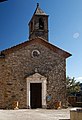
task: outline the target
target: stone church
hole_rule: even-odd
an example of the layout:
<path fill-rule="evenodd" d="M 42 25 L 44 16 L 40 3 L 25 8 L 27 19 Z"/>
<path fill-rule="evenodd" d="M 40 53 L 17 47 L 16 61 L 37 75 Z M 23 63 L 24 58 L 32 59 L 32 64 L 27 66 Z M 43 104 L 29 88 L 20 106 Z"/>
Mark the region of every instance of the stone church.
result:
<path fill-rule="evenodd" d="M 39 7 L 38 3 L 35 11 L 28 25 L 29 25 L 29 40 L 0 52 L 0 108 L 12 108 L 12 105 L 14 101 L 18 101 L 18 107 L 23 109 L 24 108 L 55 108 L 55 102 L 57 101 L 61 101 L 62 106 L 65 105 L 66 101 L 66 58 L 70 57 L 72 55 L 71 54 L 54 45 L 50 44 L 48 38 L 48 15 Z"/>

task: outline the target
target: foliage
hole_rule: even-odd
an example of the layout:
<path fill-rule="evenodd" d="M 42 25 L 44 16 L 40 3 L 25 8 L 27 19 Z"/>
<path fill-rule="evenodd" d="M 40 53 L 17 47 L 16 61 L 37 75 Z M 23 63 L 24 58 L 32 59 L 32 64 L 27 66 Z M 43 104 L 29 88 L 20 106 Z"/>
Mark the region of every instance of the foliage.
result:
<path fill-rule="evenodd" d="M 76 93 L 80 91 L 80 82 L 76 82 L 75 78 L 74 77 L 72 78 L 68 77 L 66 78 L 67 88 L 67 96 L 72 95 L 76 95 Z"/>

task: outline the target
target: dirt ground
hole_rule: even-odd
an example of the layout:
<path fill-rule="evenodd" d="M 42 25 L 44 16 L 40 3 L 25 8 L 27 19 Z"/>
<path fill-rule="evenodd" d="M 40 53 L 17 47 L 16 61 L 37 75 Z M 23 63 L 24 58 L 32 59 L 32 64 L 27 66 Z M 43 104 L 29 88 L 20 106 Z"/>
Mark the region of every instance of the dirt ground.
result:
<path fill-rule="evenodd" d="M 70 118 L 70 108 L 66 109 L 57 110 L 45 109 L 26 109 L 12 110 L 0 110 L 0 120 L 69 120 Z"/>

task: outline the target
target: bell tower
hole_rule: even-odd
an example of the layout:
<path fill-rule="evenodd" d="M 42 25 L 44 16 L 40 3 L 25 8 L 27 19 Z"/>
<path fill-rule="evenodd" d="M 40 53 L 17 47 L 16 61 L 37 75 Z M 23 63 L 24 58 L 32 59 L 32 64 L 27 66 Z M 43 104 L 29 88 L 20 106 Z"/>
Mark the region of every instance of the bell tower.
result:
<path fill-rule="evenodd" d="M 47 41 L 48 41 L 48 15 L 39 7 L 39 3 L 37 3 L 37 6 L 35 11 L 28 25 L 29 25 L 29 40 L 30 40 L 36 37 L 40 37 Z"/>

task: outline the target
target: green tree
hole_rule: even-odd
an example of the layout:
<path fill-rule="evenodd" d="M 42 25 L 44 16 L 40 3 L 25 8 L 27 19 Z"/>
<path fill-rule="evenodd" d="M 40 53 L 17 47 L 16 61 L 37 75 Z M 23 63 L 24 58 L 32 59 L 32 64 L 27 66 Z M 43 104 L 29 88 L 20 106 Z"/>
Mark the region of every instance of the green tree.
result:
<path fill-rule="evenodd" d="M 75 77 L 71 78 L 67 76 L 66 80 L 67 86 L 66 84 L 67 88 L 67 96 L 74 95 L 78 92 L 80 91 L 80 82 L 76 82 L 75 78 L 73 78 Z"/>

